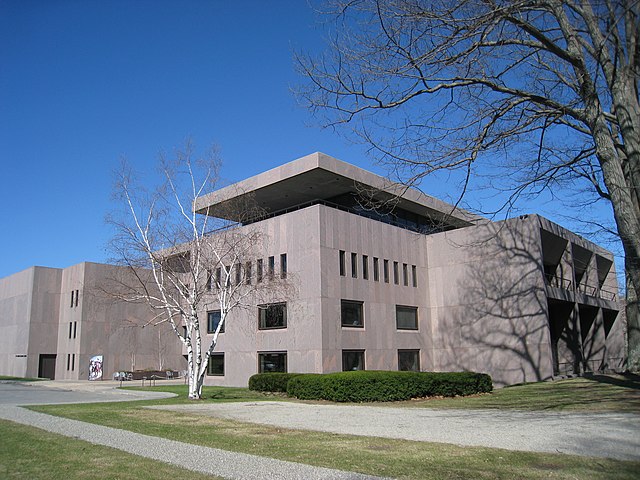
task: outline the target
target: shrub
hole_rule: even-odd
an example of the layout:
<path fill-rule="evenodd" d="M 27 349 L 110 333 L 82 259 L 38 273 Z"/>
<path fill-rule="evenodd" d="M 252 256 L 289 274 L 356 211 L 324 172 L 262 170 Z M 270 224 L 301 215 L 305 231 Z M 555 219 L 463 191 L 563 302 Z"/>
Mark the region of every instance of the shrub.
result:
<path fill-rule="evenodd" d="M 286 392 L 290 396 L 302 399 L 323 399 L 338 402 L 358 402 L 395 401 L 434 396 L 461 396 L 492 391 L 492 382 L 489 375 L 470 372 L 408 372 L 386 371 L 354 371 L 325 374 L 299 374 L 288 382 Z"/>
<path fill-rule="evenodd" d="M 287 390 L 287 385 L 290 379 L 301 374 L 295 373 L 286 373 L 274 372 L 272 373 L 264 373 L 256 374 L 250 377 L 248 384 L 250 390 L 265 392 L 281 392 L 285 393 Z"/>

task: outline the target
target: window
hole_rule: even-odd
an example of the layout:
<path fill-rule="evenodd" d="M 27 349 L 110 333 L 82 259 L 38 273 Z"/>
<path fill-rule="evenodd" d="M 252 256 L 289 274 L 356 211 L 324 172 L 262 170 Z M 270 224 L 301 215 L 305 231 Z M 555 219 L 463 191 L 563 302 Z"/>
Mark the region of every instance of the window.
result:
<path fill-rule="evenodd" d="M 69 322 L 69 331 L 68 338 L 71 339 L 72 337 L 72 322 Z"/>
<path fill-rule="evenodd" d="M 220 288 L 221 284 L 221 279 L 222 271 L 221 267 L 217 267 L 219 268 L 216 268 L 215 282 L 215 286 L 216 288 Z"/>
<path fill-rule="evenodd" d="M 345 300 L 341 300 L 341 325 L 344 327 L 357 327 L 361 328 L 364 327 L 363 308 L 363 302 Z"/>
<path fill-rule="evenodd" d="M 286 328 L 287 324 L 287 316 L 286 303 L 280 303 L 276 304 L 262 305 L 258 306 L 259 318 L 259 329 L 271 329 Z"/>
<path fill-rule="evenodd" d="M 275 257 L 273 256 L 269 256 L 268 259 L 268 274 L 270 279 L 274 278 L 275 270 Z"/>
<path fill-rule="evenodd" d="M 79 299 L 79 290 L 75 290 L 75 307 L 79 306 L 78 305 Z"/>
<path fill-rule="evenodd" d="M 253 262 L 249 261 L 245 263 L 245 283 L 248 285 L 252 284 L 251 283 L 252 267 L 252 263 Z"/>
<path fill-rule="evenodd" d="M 363 254 L 362 259 L 362 273 L 363 279 L 367 280 L 369 277 L 369 273 L 368 256 Z"/>
<path fill-rule="evenodd" d="M 207 275 L 206 280 L 206 289 L 207 291 L 211 291 L 212 289 L 212 274 L 211 270 L 207 270 L 206 275 Z"/>
<path fill-rule="evenodd" d="M 417 287 L 417 270 L 415 265 L 412 265 L 412 283 L 413 287 Z"/>
<path fill-rule="evenodd" d="M 339 254 L 339 266 L 340 276 L 346 276 L 346 260 L 345 255 L 346 257 L 346 252 L 340 249 Z"/>
<path fill-rule="evenodd" d="M 374 281 L 379 281 L 379 259 L 376 257 L 374 257 L 373 260 L 373 269 Z"/>
<path fill-rule="evenodd" d="M 346 371 L 365 370 L 364 350 L 342 350 L 342 370 Z"/>
<path fill-rule="evenodd" d="M 77 330 L 77 323 L 75 320 L 73 323 L 73 336 L 74 340 L 76 338 Z"/>
<path fill-rule="evenodd" d="M 398 371 L 420 371 L 420 350 L 398 350 Z"/>
<path fill-rule="evenodd" d="M 357 254 L 355 253 L 351 253 L 351 274 L 352 278 L 357 278 Z"/>
<path fill-rule="evenodd" d="M 207 311 L 207 333 L 211 334 L 215 333 L 216 330 L 221 320 L 221 314 L 220 310 L 216 310 L 212 311 Z M 221 328 L 219 333 L 224 333 L 224 329 L 225 325 L 223 324 Z"/>
<path fill-rule="evenodd" d="M 418 330 L 418 317 L 417 313 L 418 309 L 415 307 L 402 306 L 396 305 L 396 321 L 397 329 L 406 330 Z"/>
<path fill-rule="evenodd" d="M 286 278 L 287 274 L 287 255 L 286 253 L 280 255 L 280 270 L 281 278 Z"/>
<path fill-rule="evenodd" d="M 403 263 L 403 284 L 404 286 L 408 286 L 408 265 L 405 263 Z"/>
<path fill-rule="evenodd" d="M 260 373 L 283 372 L 287 372 L 287 356 L 286 352 L 268 352 L 264 353 L 258 353 L 258 361 L 259 365 L 258 368 Z"/>
<path fill-rule="evenodd" d="M 74 305 L 74 295 L 75 293 L 72 289 L 71 294 L 71 302 L 70 307 L 73 307 Z"/>
<path fill-rule="evenodd" d="M 257 262 L 257 282 L 261 282 L 263 277 L 263 261 L 262 259 L 258 259 Z"/>
<path fill-rule="evenodd" d="M 75 369 L 75 360 L 76 354 L 72 354 L 71 361 L 71 371 L 74 371 Z"/>
<path fill-rule="evenodd" d="M 393 274 L 394 284 L 399 284 L 399 277 L 398 262 L 394 261 L 393 264 Z"/>
<path fill-rule="evenodd" d="M 66 370 L 68 371 L 70 370 L 71 354 L 67 354 Z"/>
<path fill-rule="evenodd" d="M 383 275 L 384 281 L 385 283 L 389 283 L 389 261 L 385 259 L 383 262 Z"/>
<path fill-rule="evenodd" d="M 240 285 L 242 281 L 242 267 L 240 263 L 237 263 L 234 268 L 235 270 L 235 283 L 236 285 Z"/>
<path fill-rule="evenodd" d="M 224 376 L 224 353 L 212 353 L 209 359 L 207 370 L 207 376 Z"/>

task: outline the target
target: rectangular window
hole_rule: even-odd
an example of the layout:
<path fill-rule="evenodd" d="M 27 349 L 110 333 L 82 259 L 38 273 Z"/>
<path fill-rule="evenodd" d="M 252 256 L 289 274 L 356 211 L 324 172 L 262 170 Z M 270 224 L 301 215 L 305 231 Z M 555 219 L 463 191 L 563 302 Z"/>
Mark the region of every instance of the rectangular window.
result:
<path fill-rule="evenodd" d="M 383 262 L 383 275 L 384 281 L 385 283 L 389 283 L 389 261 L 385 259 Z"/>
<path fill-rule="evenodd" d="M 75 293 L 72 289 L 71 294 L 71 300 L 70 307 L 73 307 L 74 305 L 74 295 Z"/>
<path fill-rule="evenodd" d="M 79 299 L 79 290 L 74 291 L 76 292 L 75 301 L 75 307 L 79 306 L 78 305 Z"/>
<path fill-rule="evenodd" d="M 261 282 L 263 278 L 263 261 L 262 259 L 258 259 L 257 262 L 257 282 Z"/>
<path fill-rule="evenodd" d="M 66 370 L 69 371 L 70 369 L 70 364 L 71 354 L 67 354 Z"/>
<path fill-rule="evenodd" d="M 186 326 L 182 326 L 183 333 L 183 337 L 186 338 L 187 336 L 187 328 Z"/>
<path fill-rule="evenodd" d="M 71 371 L 74 371 L 75 369 L 75 354 L 72 354 L 71 361 Z"/>
<path fill-rule="evenodd" d="M 340 249 L 339 254 L 339 266 L 340 276 L 346 276 L 346 252 Z"/>
<path fill-rule="evenodd" d="M 220 310 L 216 310 L 212 311 L 207 311 L 207 333 L 211 334 L 215 333 L 216 330 L 221 320 L 221 314 Z M 221 328 L 219 333 L 224 333 L 224 329 L 225 325 L 223 324 Z"/>
<path fill-rule="evenodd" d="M 286 303 L 278 303 L 258 306 L 259 322 L 259 329 L 273 329 L 286 328 L 287 324 L 287 314 Z"/>
<path fill-rule="evenodd" d="M 403 263 L 403 284 L 404 286 L 408 286 L 408 265 L 405 263 Z"/>
<path fill-rule="evenodd" d="M 412 284 L 414 288 L 417 287 L 417 269 L 415 265 L 412 265 Z"/>
<path fill-rule="evenodd" d="M 374 281 L 379 281 L 379 259 L 376 257 L 374 257 L 373 260 L 373 269 Z"/>
<path fill-rule="evenodd" d="M 363 279 L 367 280 L 369 277 L 369 273 L 368 256 L 363 254 L 362 259 L 362 273 Z"/>
<path fill-rule="evenodd" d="M 268 274 L 270 279 L 274 278 L 275 270 L 275 257 L 273 256 L 269 256 L 268 259 Z"/>
<path fill-rule="evenodd" d="M 69 333 L 68 338 L 71 339 L 72 337 L 72 322 L 69 322 Z"/>
<path fill-rule="evenodd" d="M 418 330 L 418 311 L 417 307 L 402 306 L 396 305 L 396 323 L 397 329 L 404 330 Z"/>
<path fill-rule="evenodd" d="M 211 270 L 207 270 L 206 273 L 207 277 L 206 278 L 206 289 L 207 291 L 211 291 L 212 289 L 212 272 Z"/>
<path fill-rule="evenodd" d="M 251 283 L 252 269 L 252 263 L 253 262 L 249 261 L 245 263 L 245 283 L 248 285 L 252 284 Z"/>
<path fill-rule="evenodd" d="M 215 286 L 216 288 L 220 288 L 222 284 L 222 269 L 223 268 L 219 267 L 217 268 L 216 269 L 215 282 Z"/>
<path fill-rule="evenodd" d="M 393 264 L 393 274 L 394 284 L 398 285 L 399 283 L 399 271 L 398 266 L 399 268 L 398 262 L 394 261 Z"/>
<path fill-rule="evenodd" d="M 342 350 L 342 371 L 348 371 L 365 370 L 365 363 L 364 350 Z"/>
<path fill-rule="evenodd" d="M 357 278 L 357 254 L 355 253 L 351 253 L 351 274 L 352 278 Z"/>
<path fill-rule="evenodd" d="M 344 327 L 355 327 L 362 328 L 364 327 L 363 308 L 363 302 L 346 300 L 341 300 L 341 325 Z"/>
<path fill-rule="evenodd" d="M 286 253 L 280 255 L 280 272 L 281 278 L 286 278 L 287 274 L 287 255 Z"/>
<path fill-rule="evenodd" d="M 264 353 L 258 353 L 258 361 L 259 365 L 258 367 L 259 373 L 265 373 L 280 372 L 287 373 L 287 352 L 266 352 Z"/>
<path fill-rule="evenodd" d="M 73 323 L 73 336 L 74 340 L 76 338 L 77 330 L 77 323 L 75 320 Z"/>
<path fill-rule="evenodd" d="M 398 371 L 413 371 L 417 372 L 420 371 L 420 350 L 398 350 Z"/>
<path fill-rule="evenodd" d="M 240 263 L 237 263 L 234 268 L 235 270 L 235 283 L 236 285 L 240 285 L 242 281 L 242 267 Z"/>
<path fill-rule="evenodd" d="M 209 359 L 207 370 L 207 376 L 224 376 L 224 353 L 212 353 Z"/>

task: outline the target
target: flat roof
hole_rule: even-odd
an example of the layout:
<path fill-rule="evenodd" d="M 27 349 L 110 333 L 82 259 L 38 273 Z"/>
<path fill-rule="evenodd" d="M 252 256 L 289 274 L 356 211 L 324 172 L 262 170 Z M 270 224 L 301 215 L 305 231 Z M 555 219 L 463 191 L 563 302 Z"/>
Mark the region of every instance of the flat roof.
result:
<path fill-rule="evenodd" d="M 446 223 L 456 227 L 467 226 L 486 219 L 427 195 L 415 189 L 407 187 L 375 174 L 322 153 L 316 152 L 265 172 L 197 198 L 194 205 L 196 212 L 233 221 L 241 221 L 241 214 L 229 206 L 236 202 L 251 202 L 266 213 L 271 214 L 311 202 L 326 200 L 348 193 L 360 194 L 367 192 L 377 201 L 393 201 L 398 207 L 417 214 L 436 219 L 446 219 Z"/>

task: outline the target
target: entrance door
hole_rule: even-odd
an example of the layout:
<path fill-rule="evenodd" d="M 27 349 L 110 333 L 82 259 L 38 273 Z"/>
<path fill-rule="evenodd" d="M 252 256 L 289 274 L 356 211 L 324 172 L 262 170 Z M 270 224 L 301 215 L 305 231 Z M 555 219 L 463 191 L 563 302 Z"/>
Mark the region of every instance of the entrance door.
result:
<path fill-rule="evenodd" d="M 55 380 L 56 354 L 40 354 L 39 361 L 38 378 L 47 378 L 51 380 Z"/>

